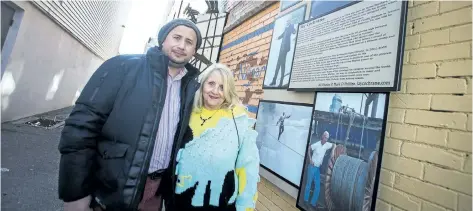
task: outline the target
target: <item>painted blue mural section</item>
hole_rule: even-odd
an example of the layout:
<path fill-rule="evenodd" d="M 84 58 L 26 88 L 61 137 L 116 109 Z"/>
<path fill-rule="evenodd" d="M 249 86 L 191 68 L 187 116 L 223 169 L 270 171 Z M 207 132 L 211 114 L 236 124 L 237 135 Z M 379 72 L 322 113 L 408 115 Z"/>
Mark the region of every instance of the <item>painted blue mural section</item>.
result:
<path fill-rule="evenodd" d="M 256 30 L 237 39 L 238 40 L 233 41 L 222 47 L 221 51 L 226 50 L 224 49 L 230 48 L 234 46 L 238 45 L 254 37 L 273 29 L 274 25 L 274 22 L 271 23 Z"/>

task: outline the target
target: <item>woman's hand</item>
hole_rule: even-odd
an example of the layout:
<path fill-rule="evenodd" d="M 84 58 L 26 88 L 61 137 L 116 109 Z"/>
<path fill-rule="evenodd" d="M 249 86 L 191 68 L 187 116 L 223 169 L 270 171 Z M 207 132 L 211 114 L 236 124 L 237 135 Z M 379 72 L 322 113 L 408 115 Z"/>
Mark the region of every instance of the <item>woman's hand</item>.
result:
<path fill-rule="evenodd" d="M 92 199 L 90 195 L 88 196 L 83 198 L 75 201 L 69 202 L 65 202 L 64 205 L 64 211 L 91 211 L 93 210 L 89 207 Z"/>

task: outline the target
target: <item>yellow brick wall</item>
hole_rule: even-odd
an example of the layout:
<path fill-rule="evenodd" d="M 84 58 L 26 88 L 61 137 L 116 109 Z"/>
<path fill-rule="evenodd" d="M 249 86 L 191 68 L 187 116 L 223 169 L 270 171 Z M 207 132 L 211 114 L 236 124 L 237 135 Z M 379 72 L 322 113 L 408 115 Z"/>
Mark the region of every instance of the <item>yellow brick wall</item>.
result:
<path fill-rule="evenodd" d="M 445 211 L 449 210 L 468 211 L 472 210 L 472 68 L 472 11 L 471 1 L 409 1 L 409 8 L 401 91 L 392 93 L 390 97 L 386 135 L 376 210 L 385 211 Z M 257 211 L 299 210 L 295 207 L 296 200 L 263 177 L 258 185 L 259 195 Z M 272 33 L 267 34 L 221 52 L 221 62 L 226 63 L 235 71 L 243 55 L 254 49 L 258 49 L 258 59 L 267 58 Z M 223 46 L 253 31 L 253 26 L 261 27 L 273 21 L 279 10 L 279 4 L 275 4 L 256 15 L 225 35 Z M 257 105 L 263 94 L 251 94 L 250 104 Z M 264 73 L 250 89 L 261 90 Z M 237 80 L 241 97 L 245 94 L 243 85 L 249 82 Z M 304 95 L 298 93 L 294 96 Z"/>
<path fill-rule="evenodd" d="M 386 135 L 376 210 L 384 211 L 405 210 L 419 211 L 472 210 L 472 169 L 471 165 L 472 147 L 471 119 L 472 111 L 471 81 L 472 75 L 472 41 L 472 12 L 471 2 L 465 1 L 410 1 L 409 5 L 408 20 L 401 91 L 391 94 Z"/>
<path fill-rule="evenodd" d="M 220 62 L 228 65 L 233 72 L 236 79 L 236 83 L 238 94 L 244 104 L 255 109 L 257 108 L 263 92 L 262 88 L 264 76 L 264 71 L 266 67 L 269 54 L 270 43 L 272 36 L 272 29 L 246 40 L 242 42 L 237 41 L 241 38 L 250 35 L 260 29 L 271 25 L 279 11 L 279 3 L 275 3 L 242 23 L 242 24 L 225 34 L 224 34 L 222 47 L 224 47 L 233 43 L 238 42 L 236 45 L 232 44 L 230 48 L 223 49 L 220 53 Z M 251 114 L 253 118 L 257 117 L 255 112 Z M 254 56 L 250 54 L 255 53 Z"/>

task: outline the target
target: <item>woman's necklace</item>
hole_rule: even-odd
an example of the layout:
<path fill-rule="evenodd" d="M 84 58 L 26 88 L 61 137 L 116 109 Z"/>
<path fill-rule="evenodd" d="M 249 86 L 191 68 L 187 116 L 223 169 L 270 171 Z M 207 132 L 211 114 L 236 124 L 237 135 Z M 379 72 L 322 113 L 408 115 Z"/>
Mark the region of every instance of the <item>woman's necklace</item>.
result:
<path fill-rule="evenodd" d="M 201 126 L 203 126 L 205 122 L 213 117 L 218 111 L 218 110 L 214 112 L 211 116 L 207 118 L 203 118 L 202 115 L 202 111 L 200 114 L 200 118 L 202 121 Z"/>

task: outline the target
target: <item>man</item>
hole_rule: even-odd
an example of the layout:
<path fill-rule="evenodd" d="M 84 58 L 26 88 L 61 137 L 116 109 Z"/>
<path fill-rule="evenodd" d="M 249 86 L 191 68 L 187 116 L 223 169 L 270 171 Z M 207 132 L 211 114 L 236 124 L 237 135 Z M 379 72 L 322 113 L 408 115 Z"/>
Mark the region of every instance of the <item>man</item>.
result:
<path fill-rule="evenodd" d="M 294 24 L 291 23 L 291 19 L 287 19 L 286 26 L 283 33 L 278 37 L 278 39 L 282 39 L 279 54 L 278 60 L 277 62 L 275 74 L 271 83 L 270 82 L 270 86 L 272 86 L 276 85 L 277 75 L 278 77 L 279 70 L 281 70 L 281 77 L 279 83 L 279 87 L 282 87 L 283 80 L 285 75 L 285 69 L 286 65 L 287 55 L 291 48 L 291 36 L 296 33 L 296 28 L 295 30 Z"/>
<path fill-rule="evenodd" d="M 323 161 L 326 151 L 332 148 L 333 144 L 327 142 L 329 134 L 326 130 L 322 135 L 321 140 L 313 144 L 308 146 L 308 155 L 310 162 L 308 169 L 307 180 L 305 188 L 304 200 L 307 204 L 309 200 L 310 189 L 312 185 L 312 182 L 315 182 L 315 187 L 310 203 L 315 208 L 319 196 L 320 190 L 320 170 L 319 168 Z M 312 157 L 310 155 L 312 150 Z"/>
<path fill-rule="evenodd" d="M 279 131 L 278 140 L 279 140 L 281 136 L 284 131 L 284 123 L 285 119 L 290 118 L 290 114 L 289 116 L 286 116 L 284 112 L 283 112 L 282 116 L 279 119 L 276 124 L 277 126 L 279 123 Z"/>
<path fill-rule="evenodd" d="M 182 140 L 184 128 L 179 125 L 188 125 L 195 91 L 200 87 L 196 79 L 200 71 L 188 63 L 201 44 L 201 34 L 196 25 L 190 21 L 183 19 L 175 19 L 163 26 L 158 35 L 159 47 L 152 48 L 144 55 L 120 55 L 105 61 L 90 78 L 65 124 L 60 141 L 59 150 L 61 154 L 59 176 L 59 198 L 65 202 L 65 211 L 80 211 L 91 210 L 89 206 L 95 210 L 160 210 L 162 203 L 162 190 L 172 190 L 175 179 L 174 175 L 176 164 L 175 160 L 176 148 Z M 158 187 L 162 178 L 170 180 L 162 183 L 171 187 Z"/>

